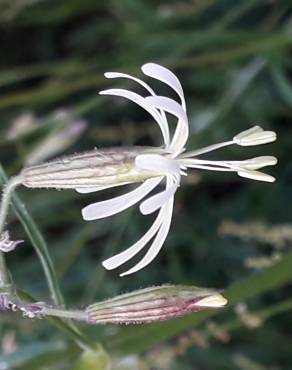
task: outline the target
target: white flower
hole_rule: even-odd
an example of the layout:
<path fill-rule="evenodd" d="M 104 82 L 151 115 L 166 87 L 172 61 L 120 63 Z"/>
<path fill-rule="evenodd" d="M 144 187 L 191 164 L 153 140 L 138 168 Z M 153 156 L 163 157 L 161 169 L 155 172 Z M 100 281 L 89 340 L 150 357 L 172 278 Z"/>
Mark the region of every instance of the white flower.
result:
<path fill-rule="evenodd" d="M 83 209 L 82 213 L 84 220 L 92 220 L 113 215 L 131 206 L 145 198 L 148 194 L 165 179 L 165 190 L 149 197 L 140 204 L 140 212 L 145 215 L 158 211 L 158 215 L 149 230 L 132 246 L 120 253 L 104 261 L 103 266 L 109 270 L 117 268 L 128 261 L 149 244 L 148 250 L 143 258 L 133 267 L 120 276 L 131 274 L 147 266 L 158 254 L 167 236 L 171 223 L 175 193 L 180 184 L 181 175 L 186 175 L 187 168 L 192 168 L 235 172 L 240 176 L 263 181 L 273 182 L 275 178 L 256 170 L 269 165 L 274 165 L 278 162 L 274 156 L 254 158 L 244 161 L 212 161 L 196 158 L 200 155 L 222 147 L 234 144 L 241 145 L 254 145 L 267 143 L 276 140 L 276 134 L 256 126 L 235 136 L 233 140 L 211 146 L 184 154 L 185 147 L 189 134 L 189 126 L 186 111 L 186 104 L 182 87 L 177 77 L 166 68 L 154 63 L 149 63 L 142 66 L 142 72 L 148 76 L 163 82 L 175 91 L 180 101 L 179 103 L 171 98 L 156 95 L 150 86 L 139 79 L 123 73 L 105 73 L 106 78 L 125 78 L 133 80 L 145 88 L 147 94 L 146 98 L 131 91 L 122 89 L 108 89 L 99 93 L 103 95 L 112 95 L 124 97 L 134 102 L 146 110 L 155 120 L 160 128 L 164 142 L 164 151 L 159 154 L 138 154 L 135 159 L 136 170 L 142 172 L 147 170 L 158 176 L 148 179 L 137 188 L 124 195 L 105 201 L 89 205 Z M 177 120 L 177 125 L 174 134 L 171 138 L 166 114 L 172 114 Z"/>
<path fill-rule="evenodd" d="M 154 63 L 149 63 L 142 66 L 142 72 L 147 76 L 158 80 L 169 86 L 178 95 L 178 101 L 168 97 L 156 95 L 150 86 L 143 81 L 127 74 L 110 72 L 105 74 L 108 79 L 123 78 L 132 80 L 144 88 L 146 96 L 142 96 L 134 92 L 123 89 L 109 89 L 99 93 L 103 95 L 112 95 L 122 97 L 134 102 L 148 112 L 160 127 L 163 140 L 163 147 L 157 148 L 140 147 L 126 148 L 111 148 L 103 150 L 96 150 L 86 153 L 72 155 L 39 165 L 26 168 L 15 178 L 11 188 L 20 184 L 34 188 L 43 187 L 47 188 L 74 189 L 80 193 L 90 193 L 113 187 L 142 182 L 138 187 L 123 195 L 89 205 L 82 210 L 84 220 L 89 221 L 111 216 L 120 212 L 141 201 L 140 210 L 143 215 L 159 212 L 149 230 L 134 244 L 127 249 L 103 262 L 103 266 L 107 269 L 114 269 L 124 264 L 135 256 L 149 244 L 146 255 L 134 266 L 120 276 L 131 274 L 147 266 L 158 254 L 168 234 L 171 223 L 175 193 L 180 185 L 181 176 L 185 175 L 188 168 L 235 172 L 240 176 L 262 181 L 273 182 L 275 178 L 259 171 L 263 167 L 277 164 L 277 158 L 269 156 L 263 156 L 242 161 L 215 161 L 203 159 L 199 156 L 217 149 L 231 145 L 248 146 L 268 143 L 276 140 L 276 133 L 269 131 L 264 131 L 261 127 L 257 126 L 238 134 L 231 140 L 189 152 L 185 152 L 185 147 L 189 134 L 189 126 L 183 89 L 177 77 L 166 68 Z M 173 135 L 171 135 L 167 118 L 168 114 L 174 116 L 177 122 Z M 165 189 L 153 195 L 148 196 L 154 189 L 165 181 Z"/>

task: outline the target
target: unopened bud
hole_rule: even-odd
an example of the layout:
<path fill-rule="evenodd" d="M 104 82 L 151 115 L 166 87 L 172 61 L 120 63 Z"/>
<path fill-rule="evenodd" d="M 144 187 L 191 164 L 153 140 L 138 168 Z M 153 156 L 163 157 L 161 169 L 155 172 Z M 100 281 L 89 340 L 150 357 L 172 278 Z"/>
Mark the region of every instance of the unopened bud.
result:
<path fill-rule="evenodd" d="M 251 146 L 269 143 L 275 141 L 276 139 L 276 133 L 272 131 L 265 131 L 259 126 L 255 126 L 251 128 L 240 133 L 233 138 L 233 140 L 237 145 L 244 146 Z"/>
<path fill-rule="evenodd" d="M 121 295 L 111 299 L 91 305 L 86 310 L 89 322 L 95 324 L 104 324 L 108 323 L 117 324 L 134 324 L 156 322 L 175 318 L 210 308 L 218 308 L 226 305 L 227 301 L 218 291 L 209 289 L 202 289 L 195 287 L 185 286 L 163 285 L 165 286 L 153 287 L 144 289 Z"/>

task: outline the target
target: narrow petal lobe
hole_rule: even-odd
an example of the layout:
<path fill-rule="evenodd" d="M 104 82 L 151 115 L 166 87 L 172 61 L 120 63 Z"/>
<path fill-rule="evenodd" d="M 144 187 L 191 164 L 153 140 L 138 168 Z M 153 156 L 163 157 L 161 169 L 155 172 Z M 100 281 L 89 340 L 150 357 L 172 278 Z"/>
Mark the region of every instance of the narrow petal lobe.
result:
<path fill-rule="evenodd" d="M 83 219 L 87 221 L 99 219 L 111 216 L 120 212 L 130 207 L 138 202 L 156 187 L 161 181 L 162 177 L 157 178 L 153 178 L 146 181 L 136 189 L 126 194 L 108 200 L 94 203 L 82 209 L 82 213 Z"/>

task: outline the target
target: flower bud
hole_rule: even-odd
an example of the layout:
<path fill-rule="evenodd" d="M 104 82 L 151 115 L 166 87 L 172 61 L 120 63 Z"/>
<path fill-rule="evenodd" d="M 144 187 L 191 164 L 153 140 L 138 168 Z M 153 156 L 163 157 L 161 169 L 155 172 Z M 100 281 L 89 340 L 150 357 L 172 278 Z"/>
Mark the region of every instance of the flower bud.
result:
<path fill-rule="evenodd" d="M 244 146 L 251 146 L 269 143 L 275 141 L 276 139 L 276 133 L 272 131 L 265 131 L 259 126 L 255 126 L 251 128 L 240 133 L 233 138 L 233 140 L 237 145 Z"/>
<path fill-rule="evenodd" d="M 217 308 L 225 306 L 227 301 L 218 291 L 210 289 L 202 289 L 190 286 L 186 286 L 164 285 L 165 286 L 152 287 L 135 291 L 131 293 L 120 295 L 114 298 L 91 305 L 86 310 L 88 317 L 88 322 L 95 324 L 104 324 L 108 323 L 117 324 L 135 324 L 155 322 L 171 319 L 195 312 L 201 311 L 210 308 Z"/>

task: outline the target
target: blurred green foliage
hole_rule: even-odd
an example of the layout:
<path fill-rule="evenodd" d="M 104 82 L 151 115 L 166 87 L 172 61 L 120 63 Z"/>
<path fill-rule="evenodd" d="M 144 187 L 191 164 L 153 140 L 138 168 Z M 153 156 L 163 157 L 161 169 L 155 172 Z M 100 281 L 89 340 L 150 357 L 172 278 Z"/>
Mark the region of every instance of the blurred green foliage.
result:
<path fill-rule="evenodd" d="M 267 225 L 291 224 L 292 174 L 291 158 L 292 138 L 292 1 L 248 0 L 109 0 L 0 0 L 0 122 L 0 160 L 10 176 L 17 173 L 32 154 L 50 138 L 51 155 L 75 152 L 103 146 L 142 144 L 160 145 L 155 125 L 145 113 L 133 105 L 116 99 L 99 97 L 97 91 L 111 85 L 103 77 L 104 71 L 122 71 L 140 75 L 139 68 L 145 62 L 154 61 L 171 68 L 179 77 L 185 89 L 191 132 L 189 149 L 227 140 L 240 131 L 259 124 L 278 133 L 278 142 L 258 148 L 230 148 L 218 153 L 219 158 L 240 159 L 269 154 L 279 157 L 279 165 L 270 172 L 278 178 L 275 184 L 258 183 L 239 178 L 232 174 L 197 173 L 188 177 L 177 195 L 172 227 L 164 247 L 155 262 L 134 276 L 119 278 L 117 272 L 106 272 L 101 265 L 102 260 L 130 245 L 143 234 L 151 220 L 142 216 L 133 208 L 109 220 L 87 223 L 80 218 L 80 210 L 83 205 L 112 194 L 108 189 L 105 194 L 79 195 L 73 191 L 32 190 L 20 189 L 18 193 L 43 234 L 67 305 L 79 307 L 121 292 L 166 282 L 224 288 L 230 301 L 230 309 L 192 315 L 182 319 L 160 324 L 129 328 L 80 326 L 82 333 L 93 341 L 102 342 L 111 356 L 140 354 L 142 363 L 133 368 L 129 360 L 121 369 L 234 369 L 292 369 L 291 307 L 292 256 L 291 241 L 286 240 L 277 260 L 264 269 L 252 270 L 244 263 L 249 258 L 272 257 L 276 248 L 260 240 L 223 236 L 217 233 L 222 221 L 229 219 L 239 223 L 261 222 Z M 16 314 L 1 312 L 0 329 L 0 369 L 69 369 L 80 366 L 80 350 L 71 340 L 71 336 L 57 329 L 53 322 L 25 319 Z M 25 244 L 7 257 L 7 262 L 17 286 L 40 300 L 51 300 L 42 269 L 28 237 L 12 211 L 9 217 L 9 228 L 14 238 L 25 239 Z M 86 130 L 60 146 L 57 138 L 61 131 L 80 121 L 87 123 Z M 247 305 L 245 316 L 239 313 L 239 301 Z M 192 334 L 195 325 L 205 344 Z M 250 317 L 258 317 L 258 325 L 250 325 Z"/>

